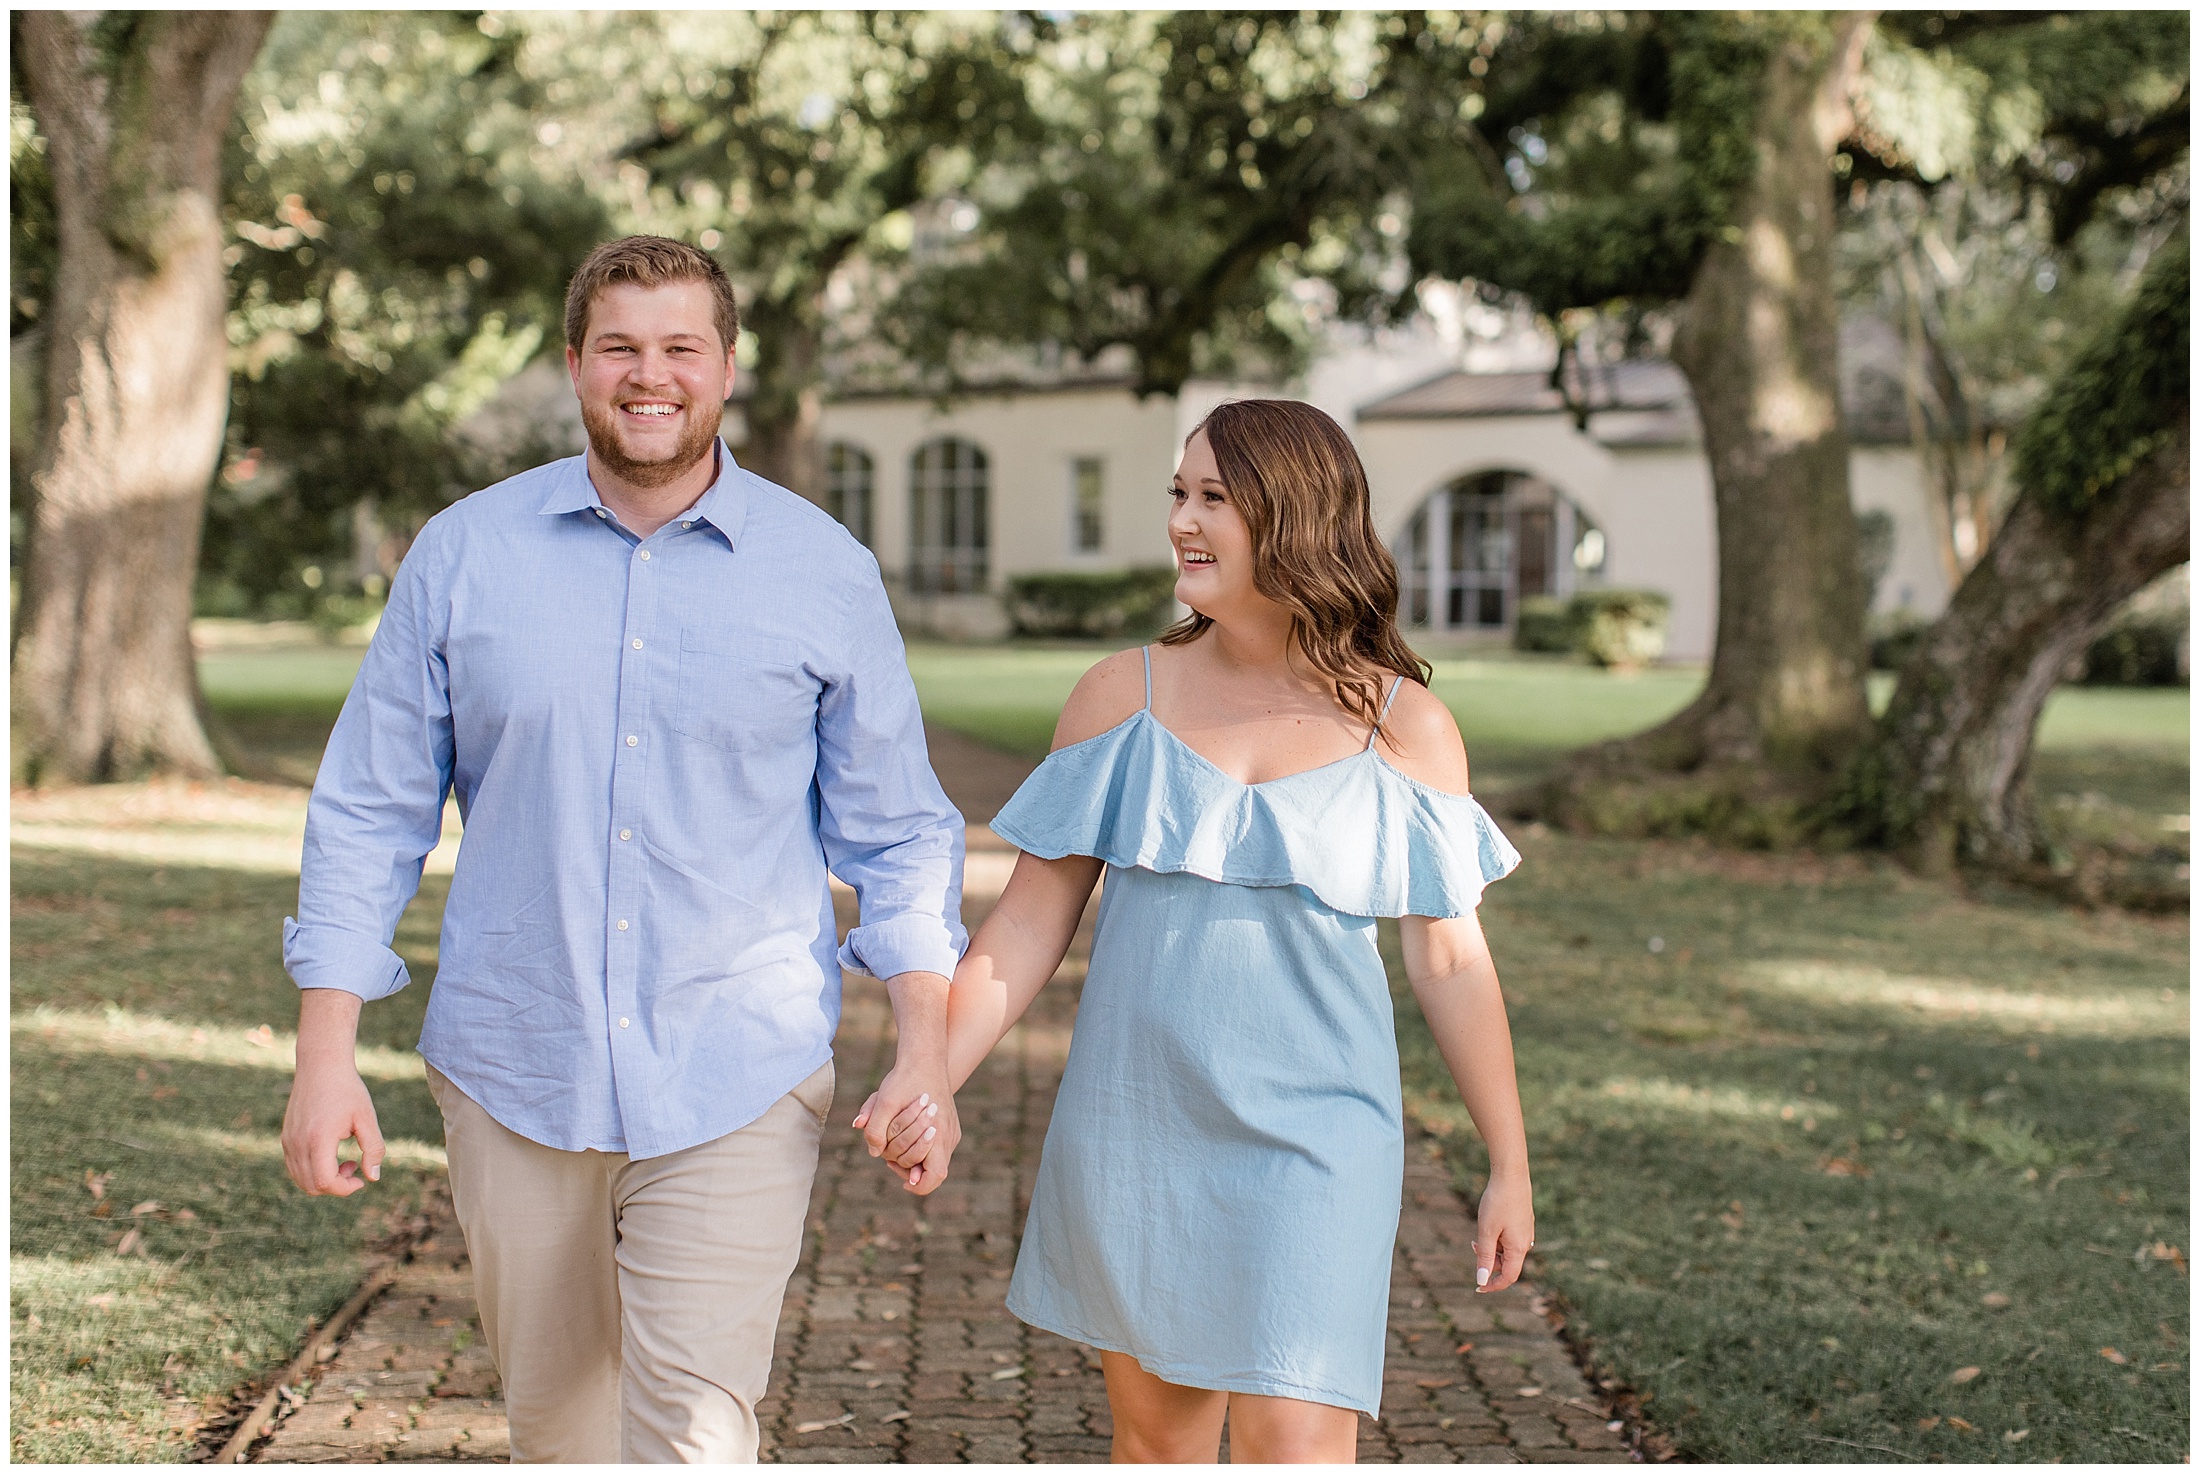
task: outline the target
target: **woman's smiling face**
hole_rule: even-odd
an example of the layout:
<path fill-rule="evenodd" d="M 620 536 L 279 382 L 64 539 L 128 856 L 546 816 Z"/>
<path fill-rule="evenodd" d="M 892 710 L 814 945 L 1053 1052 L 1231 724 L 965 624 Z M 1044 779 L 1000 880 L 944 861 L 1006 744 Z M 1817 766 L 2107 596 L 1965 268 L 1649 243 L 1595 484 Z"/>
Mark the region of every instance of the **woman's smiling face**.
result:
<path fill-rule="evenodd" d="M 1253 551 L 1250 531 L 1224 484 L 1204 431 L 1195 433 L 1187 443 L 1171 487 L 1173 506 L 1168 525 L 1180 572 L 1174 594 L 1181 604 L 1213 619 L 1251 599 L 1263 599 L 1253 584 Z"/>

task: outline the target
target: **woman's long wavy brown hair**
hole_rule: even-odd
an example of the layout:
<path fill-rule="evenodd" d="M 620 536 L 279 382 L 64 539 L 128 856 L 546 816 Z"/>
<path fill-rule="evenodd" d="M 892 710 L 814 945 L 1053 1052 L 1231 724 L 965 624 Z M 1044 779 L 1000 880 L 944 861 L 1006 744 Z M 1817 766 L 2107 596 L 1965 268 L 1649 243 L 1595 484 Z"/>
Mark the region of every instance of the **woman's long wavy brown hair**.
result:
<path fill-rule="evenodd" d="M 1291 612 L 1295 642 L 1309 663 L 1334 684 L 1342 707 L 1372 727 L 1379 726 L 1387 672 L 1427 685 L 1431 668 L 1407 646 L 1396 625 L 1400 586 L 1395 561 L 1374 530 L 1366 474 L 1353 444 L 1335 421 L 1311 404 L 1285 400 L 1226 401 L 1211 411 L 1191 434 L 1206 433 L 1225 487 L 1250 531 L 1255 589 Z M 1185 645 L 1201 636 L 1214 621 L 1196 612 L 1159 636 L 1163 645 Z"/>

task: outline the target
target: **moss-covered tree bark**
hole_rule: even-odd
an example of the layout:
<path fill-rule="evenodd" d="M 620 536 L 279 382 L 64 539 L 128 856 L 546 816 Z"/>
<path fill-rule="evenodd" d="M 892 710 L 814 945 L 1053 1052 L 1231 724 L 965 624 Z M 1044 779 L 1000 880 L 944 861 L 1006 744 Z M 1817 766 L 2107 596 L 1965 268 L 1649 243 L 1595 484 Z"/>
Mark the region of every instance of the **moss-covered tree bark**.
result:
<path fill-rule="evenodd" d="M 220 451 L 229 394 L 218 160 L 239 87 L 272 19 L 265 12 L 15 13 L 15 52 L 50 155 L 58 251 L 47 329 L 43 433 L 36 456 L 23 614 L 13 661 L 17 769 L 26 778 L 100 782 L 160 770 L 209 775 L 218 765 L 202 725 L 188 630 L 203 503 Z"/>
<path fill-rule="evenodd" d="M 2075 360 L 2022 430 L 2014 451 L 2019 494 L 1995 538 L 1904 670 L 1871 750 L 1852 777 L 1848 801 L 1864 833 L 1902 849 L 1924 868 L 1942 871 L 1960 863 L 2023 871 L 2046 859 L 2027 779 L 2035 732 L 2044 703 L 2072 664 L 2124 600 L 2187 559 L 2190 537 L 2189 258 L 2182 244 L 2164 249 L 2120 318 Z"/>
<path fill-rule="evenodd" d="M 1718 625 L 1707 688 L 1689 708 L 1633 745 L 1668 768 L 1734 763 L 1825 769 L 1841 760 L 1867 725 L 1865 593 L 1849 484 L 1849 452 L 1839 398 L 1838 307 L 1833 288 L 1834 196 L 1827 160 L 1850 126 L 1850 97 L 1870 17 L 1851 12 L 1824 33 L 1790 33 L 1769 45 L 1757 102 L 1755 168 L 1726 225 L 1705 249 L 1682 309 L 1672 357 L 1688 378 L 1701 423 L 1714 489 L 1718 551 Z"/>

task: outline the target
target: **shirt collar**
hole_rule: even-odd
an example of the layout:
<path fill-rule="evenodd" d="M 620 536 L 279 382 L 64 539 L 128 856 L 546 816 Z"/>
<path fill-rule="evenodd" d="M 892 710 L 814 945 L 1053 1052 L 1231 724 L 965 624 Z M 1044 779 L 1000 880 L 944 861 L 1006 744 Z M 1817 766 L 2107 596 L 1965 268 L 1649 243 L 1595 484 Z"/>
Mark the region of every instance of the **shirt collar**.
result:
<path fill-rule="evenodd" d="M 705 520 L 718 529 L 730 544 L 737 542 L 747 512 L 742 480 L 750 475 L 739 467 L 721 438 L 715 445 L 718 473 L 712 484 L 680 520 Z M 561 462 L 537 512 L 544 516 L 605 509 L 586 469 L 587 459 L 585 454 Z"/>

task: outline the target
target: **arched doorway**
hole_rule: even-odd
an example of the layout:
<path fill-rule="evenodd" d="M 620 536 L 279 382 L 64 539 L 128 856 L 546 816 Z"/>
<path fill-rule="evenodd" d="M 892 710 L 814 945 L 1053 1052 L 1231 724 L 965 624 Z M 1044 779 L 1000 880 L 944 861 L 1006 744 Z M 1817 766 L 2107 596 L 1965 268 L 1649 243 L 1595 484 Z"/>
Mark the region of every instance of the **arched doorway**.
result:
<path fill-rule="evenodd" d="M 864 547 L 872 546 L 872 519 L 874 476 L 873 459 L 866 451 L 848 442 L 832 442 L 827 452 L 826 508 Z"/>
<path fill-rule="evenodd" d="M 911 591 L 922 594 L 958 594 L 983 592 L 988 578 L 988 462 L 984 451 L 969 441 L 945 436 L 922 445 L 911 459 L 911 550 L 908 580 Z"/>
<path fill-rule="evenodd" d="M 1497 470 L 1466 476 L 1431 494 L 1410 519 L 1395 551 L 1401 579 L 1401 621 L 1409 626 L 1435 630 L 1507 630 L 1515 623 L 1521 598 L 1569 596 L 1577 587 L 1600 578 L 1604 560 L 1604 536 L 1583 513 L 1546 481 L 1520 472 Z"/>

